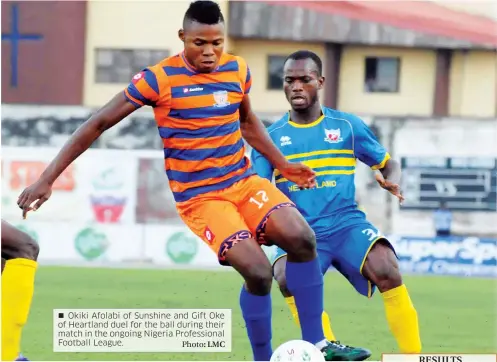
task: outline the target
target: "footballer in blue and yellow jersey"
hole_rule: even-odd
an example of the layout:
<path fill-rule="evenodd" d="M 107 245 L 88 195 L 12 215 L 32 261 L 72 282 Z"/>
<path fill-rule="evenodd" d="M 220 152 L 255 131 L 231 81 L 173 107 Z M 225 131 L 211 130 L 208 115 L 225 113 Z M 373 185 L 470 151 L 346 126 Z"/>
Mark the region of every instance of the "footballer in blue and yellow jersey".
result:
<path fill-rule="evenodd" d="M 379 185 L 403 202 L 403 197 L 399 185 L 401 173 L 400 164 L 392 158 L 367 125 L 358 116 L 322 106 L 319 101 L 319 90 L 323 87 L 322 62 L 316 54 L 308 51 L 300 51 L 288 56 L 283 72 L 285 94 L 292 109 L 268 129 L 271 138 L 287 159 L 301 162 L 313 169 L 316 175 L 316 188 L 303 189 L 286 179 L 257 151 L 252 152 L 253 167 L 259 175 L 269 180 L 274 180 L 275 185 L 294 203 L 316 233 L 317 249 L 323 274 L 332 266 L 345 276 L 358 292 L 370 298 L 377 287 L 384 298 L 388 322 L 402 353 L 418 353 L 421 349 L 417 316 L 401 277 L 393 247 L 381 232 L 367 220 L 364 212 L 360 210 L 356 202 L 354 178 L 358 161 L 380 172 L 375 175 Z M 273 260 L 273 273 L 297 322 L 292 294 L 285 288 L 285 251 L 278 249 Z M 323 329 L 328 339 L 335 339 L 325 312 L 323 318 Z"/>
<path fill-rule="evenodd" d="M 299 124 L 292 121 L 288 113 L 268 128 L 270 135 L 288 160 L 296 160 L 310 166 L 316 173 L 316 188 L 301 190 L 298 186 L 282 177 L 278 170 L 274 169 L 268 161 L 255 150 L 252 154 L 252 159 L 256 172 L 261 176 L 270 180 L 274 177 L 275 185 L 294 202 L 315 232 L 318 239 L 322 236 L 327 236 L 331 231 L 336 232 L 364 219 L 365 215 L 359 208 L 355 200 L 355 188 L 354 179 L 357 160 L 364 162 L 374 170 L 383 168 L 390 157 L 388 153 L 361 119 L 353 115 L 322 107 L 322 115 L 312 123 L 306 124 Z"/>

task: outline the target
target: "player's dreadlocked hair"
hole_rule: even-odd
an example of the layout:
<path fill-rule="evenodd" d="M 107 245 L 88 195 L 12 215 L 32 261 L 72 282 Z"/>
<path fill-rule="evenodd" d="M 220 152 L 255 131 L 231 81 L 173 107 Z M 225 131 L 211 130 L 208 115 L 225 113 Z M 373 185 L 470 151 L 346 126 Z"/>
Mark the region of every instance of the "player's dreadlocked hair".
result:
<path fill-rule="evenodd" d="M 191 3 L 188 9 L 185 14 L 183 22 L 183 28 L 187 28 L 188 22 L 194 21 L 203 24 L 211 25 L 225 22 L 219 6 L 216 2 L 207 0 L 200 0 Z"/>
<path fill-rule="evenodd" d="M 289 60 L 302 60 L 311 59 L 315 64 L 317 68 L 318 72 L 318 76 L 322 76 L 322 61 L 318 55 L 311 51 L 305 50 L 300 50 L 291 54 L 286 58 L 285 63 Z"/>

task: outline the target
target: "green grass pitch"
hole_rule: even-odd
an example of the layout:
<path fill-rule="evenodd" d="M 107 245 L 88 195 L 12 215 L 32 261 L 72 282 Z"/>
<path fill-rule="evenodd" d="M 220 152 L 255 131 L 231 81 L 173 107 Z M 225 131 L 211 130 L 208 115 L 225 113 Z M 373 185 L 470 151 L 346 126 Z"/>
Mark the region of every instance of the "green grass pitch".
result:
<path fill-rule="evenodd" d="M 32 360 L 125 360 L 129 361 L 152 360 L 251 360 L 252 356 L 238 305 L 239 292 L 242 280 L 236 273 L 174 270 L 94 269 L 90 268 L 40 267 L 37 274 L 35 294 L 29 319 L 23 334 L 22 353 Z M 52 346 L 52 312 L 53 308 L 231 308 L 233 312 L 233 348 L 231 353 L 54 353 Z M 497 349 L 496 327 L 497 311 L 496 280 L 444 277 L 413 277 L 404 278 L 419 315 L 424 352 L 481 353 L 495 353 Z M 381 353 L 396 352 L 396 344 L 387 326 L 381 297 L 378 293 L 370 300 L 361 296 L 338 273 L 329 273 L 325 280 L 325 308 L 331 316 L 335 333 L 343 343 L 363 346 L 373 351 L 372 361 L 381 359 Z M 273 348 L 286 340 L 301 338 L 299 330 L 292 320 L 283 299 L 274 284 L 273 289 Z"/>

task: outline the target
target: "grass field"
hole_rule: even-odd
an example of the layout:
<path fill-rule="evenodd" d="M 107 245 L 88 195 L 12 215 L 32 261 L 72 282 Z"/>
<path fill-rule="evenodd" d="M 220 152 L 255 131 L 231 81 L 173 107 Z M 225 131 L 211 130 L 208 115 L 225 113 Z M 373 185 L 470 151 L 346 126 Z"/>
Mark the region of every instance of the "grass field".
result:
<path fill-rule="evenodd" d="M 137 270 L 41 267 L 38 272 L 34 299 L 29 320 L 23 336 L 23 353 L 32 360 L 219 360 L 251 360 L 252 356 L 238 305 L 238 299 L 241 281 L 237 274 L 229 272 L 206 272 L 167 270 Z M 140 353 L 121 354 L 117 353 L 53 353 L 52 348 L 52 309 L 57 308 L 233 308 L 233 353 L 202 353 L 176 354 Z M 496 281 L 488 279 L 464 279 L 445 277 L 410 277 L 405 280 L 419 314 L 424 352 L 493 353 L 497 352 L 496 331 L 497 310 Z M 373 351 L 372 360 L 380 360 L 382 352 L 396 352 L 396 344 L 386 325 L 381 295 L 377 294 L 370 301 L 361 296 L 338 274 L 330 273 L 326 278 L 325 303 L 327 311 L 331 314 L 335 332 L 343 343 L 365 346 Z M 300 332 L 291 319 L 283 299 L 273 286 L 273 347 L 287 340 L 300 338 Z"/>

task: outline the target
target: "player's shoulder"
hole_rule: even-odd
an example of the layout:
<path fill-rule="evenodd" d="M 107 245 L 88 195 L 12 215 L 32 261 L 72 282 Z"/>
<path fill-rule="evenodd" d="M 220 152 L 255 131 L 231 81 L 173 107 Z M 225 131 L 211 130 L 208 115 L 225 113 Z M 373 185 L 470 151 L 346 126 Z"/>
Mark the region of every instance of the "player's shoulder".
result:
<path fill-rule="evenodd" d="M 338 110 L 326 107 L 323 107 L 323 113 L 325 117 L 344 121 L 350 124 L 353 128 L 364 125 L 364 121 L 358 115 L 351 113 L 345 112 Z"/>
<path fill-rule="evenodd" d="M 163 69 L 168 66 L 179 66 L 179 54 L 173 56 L 167 57 L 154 64 L 146 66 L 139 72 L 134 76 L 133 80 L 139 80 L 140 78 L 144 78 L 148 81 L 161 79 L 165 79 L 167 77 Z M 161 77 L 160 75 L 165 75 L 165 77 Z"/>
<path fill-rule="evenodd" d="M 354 123 L 358 122 L 362 122 L 362 119 L 358 116 L 352 113 L 344 112 L 339 110 L 326 107 L 323 107 L 323 113 L 325 117 L 344 120 L 345 121 L 353 122 Z"/>
<path fill-rule="evenodd" d="M 155 73 L 162 72 L 164 72 L 164 67 L 182 67 L 183 65 L 181 57 L 180 53 L 164 58 L 158 62 L 146 68 Z"/>
<path fill-rule="evenodd" d="M 220 59 L 219 64 L 219 68 L 225 71 L 237 71 L 241 74 L 246 74 L 248 71 L 248 67 L 247 63 L 243 57 L 236 55 L 228 53 L 223 53 Z"/>
<path fill-rule="evenodd" d="M 221 63 L 236 63 L 240 69 L 247 67 L 247 63 L 244 58 L 238 55 L 236 55 L 228 53 L 223 53 L 222 57 L 221 58 Z"/>
<path fill-rule="evenodd" d="M 285 132 L 288 126 L 289 119 L 289 115 L 287 111 L 280 119 L 279 119 L 270 125 L 267 129 L 267 130 L 270 135 L 272 139 L 273 138 L 280 134 L 280 133 Z"/>

